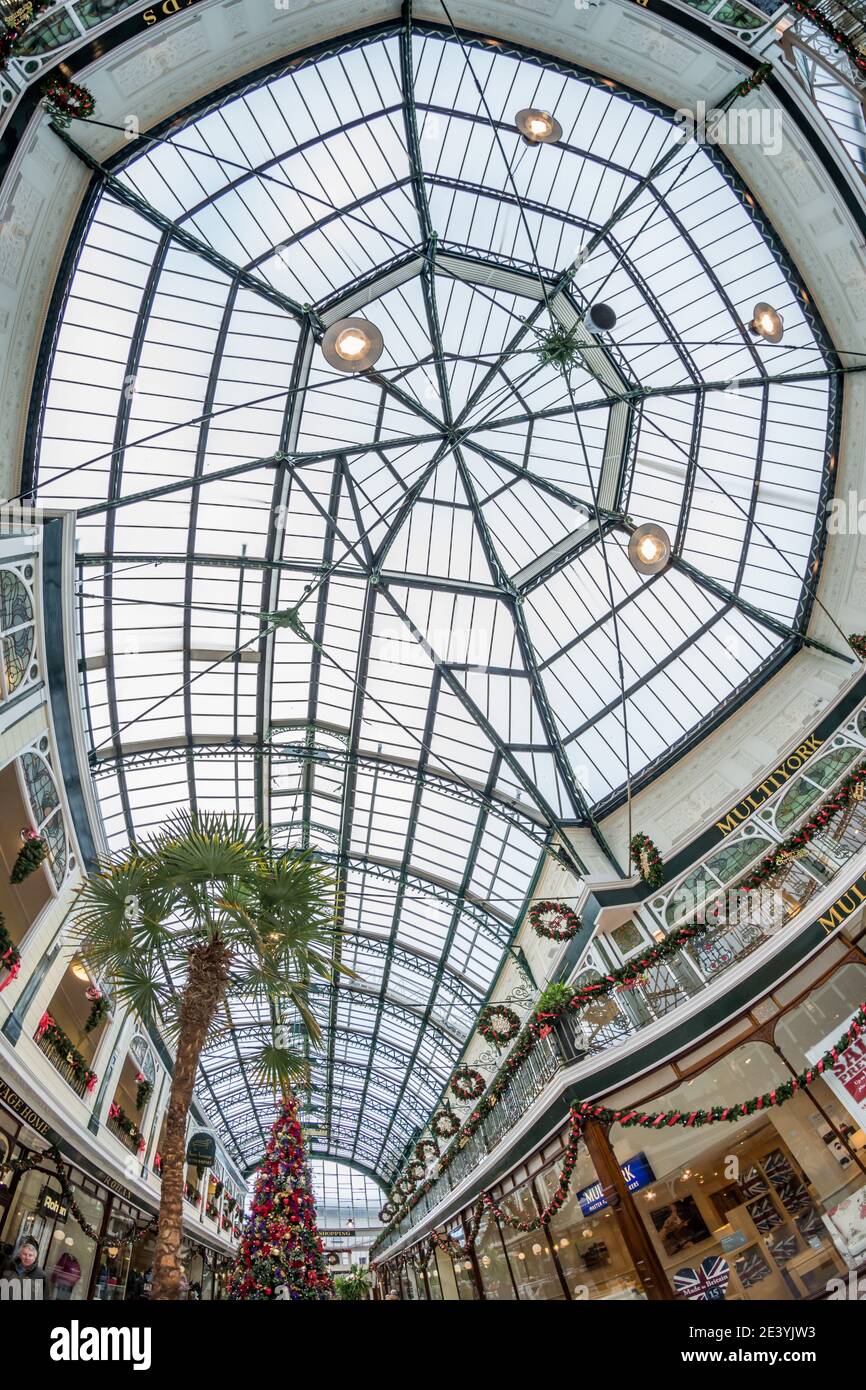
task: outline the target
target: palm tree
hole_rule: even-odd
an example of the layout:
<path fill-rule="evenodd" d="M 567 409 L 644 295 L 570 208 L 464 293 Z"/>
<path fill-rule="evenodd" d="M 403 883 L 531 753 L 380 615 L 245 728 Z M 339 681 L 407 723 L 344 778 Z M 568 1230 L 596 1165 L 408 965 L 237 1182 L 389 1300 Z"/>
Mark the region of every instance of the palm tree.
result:
<path fill-rule="evenodd" d="M 183 811 L 158 835 L 103 863 L 82 887 L 75 914 L 76 948 L 92 968 L 110 979 L 117 1000 L 148 1022 L 158 1022 L 176 1042 L 175 1059 L 163 1144 L 161 1201 L 152 1296 L 156 1299 L 178 1298 L 186 1125 L 202 1048 L 232 1034 L 231 999 L 263 1005 L 272 1024 L 257 1055 L 248 1060 L 256 1080 L 274 1090 L 283 1090 L 307 1075 L 304 1056 L 286 1045 L 280 1025 L 294 1018 L 312 1042 L 319 1041 L 320 1029 L 307 1001 L 310 974 L 333 978 L 334 882 L 307 852 L 276 852 L 262 832 L 243 820 Z"/>

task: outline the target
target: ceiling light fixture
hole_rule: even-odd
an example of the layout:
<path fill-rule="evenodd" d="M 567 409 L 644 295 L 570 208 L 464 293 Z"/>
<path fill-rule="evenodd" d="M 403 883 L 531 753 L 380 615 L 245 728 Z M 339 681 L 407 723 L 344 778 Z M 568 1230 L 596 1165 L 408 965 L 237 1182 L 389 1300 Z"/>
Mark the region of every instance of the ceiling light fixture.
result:
<path fill-rule="evenodd" d="M 636 572 L 649 575 L 661 572 L 669 563 L 672 551 L 670 538 L 664 528 L 655 523 L 646 523 L 635 528 L 630 537 L 628 547 L 629 560 Z"/>
<path fill-rule="evenodd" d="M 782 316 L 770 304 L 763 302 L 759 302 L 754 306 L 753 318 L 747 326 L 751 334 L 773 344 L 779 343 L 783 337 L 784 327 Z"/>
<path fill-rule="evenodd" d="M 600 302 L 590 307 L 584 317 L 584 324 L 587 329 L 593 332 L 610 332 L 614 327 L 617 321 L 617 316 L 611 305 Z"/>
<path fill-rule="evenodd" d="M 364 318 L 355 317 L 338 320 L 327 329 L 321 343 L 322 352 L 329 365 L 339 371 L 356 373 L 367 370 L 374 365 L 384 351 L 384 342 L 382 334 L 376 326 Z"/>
<path fill-rule="evenodd" d="M 520 110 L 515 117 L 515 124 L 525 143 L 531 146 L 548 143 L 553 143 L 561 139 L 563 131 L 561 125 L 550 113 L 532 108 Z"/>

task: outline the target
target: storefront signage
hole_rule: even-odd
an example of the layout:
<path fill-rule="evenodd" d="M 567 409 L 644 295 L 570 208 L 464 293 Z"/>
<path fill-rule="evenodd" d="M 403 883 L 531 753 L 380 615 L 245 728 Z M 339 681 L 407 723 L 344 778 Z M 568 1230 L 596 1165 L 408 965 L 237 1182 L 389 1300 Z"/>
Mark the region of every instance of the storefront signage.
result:
<path fill-rule="evenodd" d="M 214 1164 L 216 1157 L 216 1142 L 214 1136 L 201 1130 L 191 1135 L 188 1142 L 186 1156 L 187 1163 L 202 1168 L 210 1167 Z"/>
<path fill-rule="evenodd" d="M 38 1210 L 43 1214 L 62 1224 L 66 1222 L 69 1212 L 68 1206 L 56 1192 L 46 1186 L 41 1191 L 38 1202 Z"/>
<path fill-rule="evenodd" d="M 726 1261 L 719 1256 L 709 1256 L 703 1260 L 698 1268 L 685 1268 L 676 1272 L 673 1279 L 674 1293 L 692 1301 L 714 1301 L 724 1299 L 729 1280 L 730 1270 Z"/>
<path fill-rule="evenodd" d="M 4 1082 L 0 1080 L 0 1099 L 11 1111 L 22 1119 L 40 1135 L 47 1136 L 50 1131 L 49 1125 L 19 1096 Z"/>
<path fill-rule="evenodd" d="M 866 1129 L 866 1036 L 861 1034 L 837 1060 L 832 1069 L 823 1071 L 823 1079 L 855 1121 L 859 1129 Z M 810 1064 L 815 1063 L 834 1046 L 844 1028 L 837 1024 L 829 1034 L 805 1053 Z"/>
<path fill-rule="evenodd" d="M 758 786 L 742 800 L 729 810 L 726 816 L 718 821 L 715 827 L 723 838 L 745 821 L 766 801 L 776 793 L 812 756 L 822 745 L 824 740 L 813 734 L 787 758 Z"/>
<path fill-rule="evenodd" d="M 145 26 L 150 27 L 161 20 L 180 13 L 198 3 L 198 0 L 161 0 L 161 2 L 153 5 L 144 11 L 142 18 Z"/>
<path fill-rule="evenodd" d="M 862 875 L 817 919 L 825 934 L 830 935 L 842 926 L 851 913 L 855 911 L 866 903 L 866 875 Z"/>
<path fill-rule="evenodd" d="M 646 1155 L 641 1152 L 620 1166 L 629 1191 L 637 1191 L 654 1181 L 654 1174 Z M 600 1181 L 591 1186 L 578 1192 L 577 1196 L 583 1215 L 589 1216 L 605 1208 L 608 1204 Z"/>

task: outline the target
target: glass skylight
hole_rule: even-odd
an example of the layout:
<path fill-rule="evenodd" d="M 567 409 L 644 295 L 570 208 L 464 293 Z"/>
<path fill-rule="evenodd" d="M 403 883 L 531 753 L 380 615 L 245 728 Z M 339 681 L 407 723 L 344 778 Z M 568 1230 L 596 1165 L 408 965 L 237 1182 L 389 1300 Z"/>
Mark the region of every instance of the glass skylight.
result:
<path fill-rule="evenodd" d="M 261 816 L 280 842 L 311 847 L 333 866 L 346 899 L 343 959 L 359 977 L 313 995 L 325 1034 L 304 1116 L 323 1151 L 389 1178 L 448 1082 L 514 932 L 549 837 L 610 808 L 631 779 L 652 775 L 800 644 L 838 407 L 823 332 L 794 273 L 747 195 L 714 149 L 682 144 L 669 117 L 600 78 L 495 45 L 421 27 L 384 30 L 301 58 L 144 141 L 97 186 L 58 315 L 35 468 L 40 502 L 77 508 L 83 708 L 106 830 L 113 848 L 160 826 L 175 805 Z M 241 1163 L 254 1163 L 274 1113 L 270 1099 L 252 1093 L 243 1064 L 268 1020 L 249 1015 L 203 1060 L 201 1098 Z M 366 316 L 384 333 L 385 353 L 363 378 L 332 371 L 318 345 L 325 327 L 345 316 Z M 538 358 L 538 335 L 555 323 L 570 329 L 599 300 L 615 308 L 617 326 L 600 340 L 577 328 L 584 352 L 568 379 Z M 674 565 L 647 581 L 627 561 L 629 526 L 658 520 L 674 540 Z M 530 149 L 514 131 L 513 115 L 527 106 L 554 111 L 565 132 L 559 144 Z M 745 328 L 759 299 L 783 313 L 784 342 L 756 344 Z M 295 608 L 312 641 L 261 616 Z M 616 644 L 623 654 L 628 750 Z"/>

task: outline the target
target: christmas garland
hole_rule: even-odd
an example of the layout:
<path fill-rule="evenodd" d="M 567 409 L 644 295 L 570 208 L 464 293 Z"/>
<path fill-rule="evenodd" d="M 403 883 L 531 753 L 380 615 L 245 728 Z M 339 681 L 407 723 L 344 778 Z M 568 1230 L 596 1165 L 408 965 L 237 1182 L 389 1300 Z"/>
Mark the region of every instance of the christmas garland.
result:
<path fill-rule="evenodd" d="M 798 1092 L 806 1089 L 817 1078 L 834 1065 L 866 1028 L 866 1002 L 859 1008 L 846 1031 L 832 1047 L 828 1049 L 818 1061 L 768 1092 L 728 1106 L 716 1106 L 711 1109 L 679 1110 L 651 1113 L 628 1109 L 613 1110 L 603 1106 L 577 1101 L 574 1108 L 580 1119 L 595 1118 L 605 1124 L 618 1123 L 625 1127 L 637 1126 L 649 1129 L 663 1129 L 677 1124 L 690 1129 L 722 1121 L 732 1123 L 762 1110 L 781 1106 Z"/>
<path fill-rule="evenodd" d="M 629 849 L 631 862 L 637 870 L 641 879 L 652 890 L 658 889 L 664 879 L 664 863 L 653 841 L 644 832 L 636 832 L 631 839 Z"/>
<path fill-rule="evenodd" d="M 48 847 L 46 841 L 41 837 L 32 832 L 27 835 L 19 851 L 10 875 L 10 883 L 16 885 L 22 882 L 38 869 L 48 855 Z"/>
<path fill-rule="evenodd" d="M 851 634 L 848 638 L 849 645 L 853 650 L 861 662 L 866 661 L 866 635 Z"/>
<path fill-rule="evenodd" d="M 469 1101 L 479 1098 L 484 1092 L 486 1083 L 482 1074 L 476 1070 L 464 1065 L 456 1069 L 451 1079 L 450 1088 L 453 1094 L 461 1101 Z"/>
<path fill-rule="evenodd" d="M 19 951 L 12 941 L 5 924 L 5 919 L 0 912 L 0 969 L 9 972 L 0 984 L 0 993 L 17 978 L 20 970 L 21 957 Z"/>
<path fill-rule="evenodd" d="M 485 1208 L 492 1213 L 501 1224 L 506 1224 L 518 1231 L 526 1233 L 533 1232 L 545 1226 L 560 1209 L 568 1197 L 573 1173 L 577 1161 L 582 1130 L 582 1119 L 573 1109 L 570 1115 L 568 1138 L 556 1189 L 548 1204 L 538 1216 L 528 1221 L 510 1217 L 492 1197 L 489 1192 L 483 1192 L 482 1199 Z"/>
<path fill-rule="evenodd" d="M 97 1080 L 97 1074 L 88 1067 L 83 1057 L 74 1046 L 69 1038 L 46 1010 L 40 1020 L 35 1036 L 37 1041 L 47 1044 L 71 1069 L 76 1080 L 85 1085 L 88 1092 L 92 1092 Z"/>
<path fill-rule="evenodd" d="M 839 48 L 843 50 L 855 65 L 863 71 L 866 71 L 866 55 L 858 48 L 844 31 L 840 29 L 820 10 L 799 0 L 791 0 L 791 7 L 807 19 L 835 42 Z"/>
<path fill-rule="evenodd" d="M 136 1109 L 140 1111 L 144 1110 L 149 1100 L 153 1090 L 153 1085 L 140 1072 L 136 1074 L 137 1089 L 136 1096 Z M 219 1183 L 220 1192 L 223 1186 Z"/>
<path fill-rule="evenodd" d="M 795 856 L 797 851 L 807 847 L 812 841 L 840 812 L 848 807 L 852 800 L 863 800 L 862 791 L 859 796 L 856 790 L 866 784 L 866 762 L 846 777 L 829 800 L 821 804 L 811 818 L 759 862 L 739 884 L 740 888 L 747 891 L 762 887 L 786 861 Z"/>
<path fill-rule="evenodd" d="M 581 928 L 581 918 L 564 903 L 552 901 L 543 901 L 533 904 L 527 918 L 537 936 L 559 942 L 572 940 Z"/>
<path fill-rule="evenodd" d="M 759 66 L 750 77 L 745 79 L 736 87 L 732 96 L 741 97 L 756 89 L 762 85 L 772 72 L 773 68 L 771 63 L 764 63 Z"/>
<path fill-rule="evenodd" d="M 44 102 L 53 124 L 61 128 L 65 128 L 71 125 L 73 119 L 85 119 L 92 115 L 95 109 L 95 100 L 87 89 L 71 81 L 63 79 L 53 79 L 43 88 Z"/>
<path fill-rule="evenodd" d="M 90 1011 L 84 1026 L 85 1033 L 89 1033 L 95 1030 L 102 1022 L 109 1012 L 109 1003 L 105 995 L 99 994 L 92 999 Z"/>
<path fill-rule="evenodd" d="M 519 1016 L 510 1008 L 501 1004 L 493 1004 L 484 1008 L 479 1016 L 477 1029 L 481 1036 L 500 1048 L 518 1035 L 521 1026 Z"/>
<path fill-rule="evenodd" d="M 122 1107 L 115 1101 L 109 1106 L 108 1117 L 124 1133 L 135 1143 L 139 1153 L 145 1150 L 145 1140 L 134 1121 L 128 1117 Z"/>
<path fill-rule="evenodd" d="M 146 1226 L 138 1228 L 134 1219 L 123 1235 L 109 1233 L 103 1236 L 88 1222 L 77 1203 L 74 1194 L 62 1166 L 62 1155 L 55 1145 L 51 1145 L 45 1154 L 25 1154 L 11 1162 L 10 1166 L 19 1173 L 28 1172 L 40 1165 L 47 1158 L 53 1162 L 57 1170 L 57 1178 L 64 1202 L 85 1236 L 96 1244 L 97 1248 L 107 1247 L 123 1249 L 136 1244 L 148 1235 L 155 1233 L 158 1227 L 158 1218 L 154 1215 Z"/>

